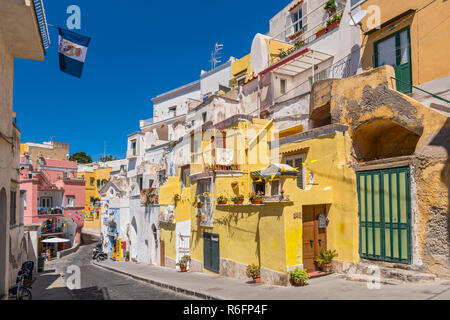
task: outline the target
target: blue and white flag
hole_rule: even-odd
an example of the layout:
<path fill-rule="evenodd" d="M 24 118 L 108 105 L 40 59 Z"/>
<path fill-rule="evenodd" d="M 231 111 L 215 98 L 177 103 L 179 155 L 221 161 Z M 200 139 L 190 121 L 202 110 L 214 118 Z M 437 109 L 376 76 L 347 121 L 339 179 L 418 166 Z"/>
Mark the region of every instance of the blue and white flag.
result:
<path fill-rule="evenodd" d="M 61 71 L 74 76 L 80 78 L 86 57 L 88 46 L 90 42 L 91 38 L 62 28 L 58 28 L 59 32 L 59 55 L 60 69 Z"/>

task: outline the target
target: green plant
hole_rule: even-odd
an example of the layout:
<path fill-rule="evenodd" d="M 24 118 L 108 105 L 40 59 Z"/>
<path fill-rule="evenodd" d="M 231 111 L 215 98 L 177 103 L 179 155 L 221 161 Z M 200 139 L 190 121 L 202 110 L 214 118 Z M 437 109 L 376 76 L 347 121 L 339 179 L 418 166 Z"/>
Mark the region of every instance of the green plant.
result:
<path fill-rule="evenodd" d="M 341 14 L 337 14 L 335 15 L 331 18 L 327 20 L 327 26 L 328 26 L 337 21 L 340 21 L 342 18 L 342 12 Z"/>
<path fill-rule="evenodd" d="M 258 201 L 263 199 L 262 195 L 259 191 L 257 194 L 253 193 L 251 195 L 249 199 L 251 201 Z"/>
<path fill-rule="evenodd" d="M 187 266 L 191 261 L 191 257 L 188 255 L 184 255 L 186 256 L 183 256 L 177 264 L 177 266 L 183 267 L 187 267 Z"/>
<path fill-rule="evenodd" d="M 174 202 L 181 200 L 181 196 L 179 194 L 175 194 L 173 198 Z"/>
<path fill-rule="evenodd" d="M 228 200 L 228 198 L 222 195 L 220 195 L 217 199 L 218 202 L 227 202 Z"/>
<path fill-rule="evenodd" d="M 325 264 L 331 264 L 334 258 L 338 257 L 338 254 L 336 250 L 322 250 L 319 255 L 320 256 L 317 256 L 315 261 L 317 262 L 319 268 L 323 268 L 321 267 Z"/>
<path fill-rule="evenodd" d="M 297 268 L 297 269 L 294 270 L 290 272 L 290 276 L 292 280 L 298 283 L 299 282 L 303 281 L 305 285 L 306 283 L 307 285 L 307 280 L 311 279 L 310 278 L 310 277 L 306 270 L 302 270 Z"/>
<path fill-rule="evenodd" d="M 239 202 L 244 201 L 244 196 L 242 195 L 237 195 L 231 198 L 233 199 L 230 199 L 234 202 Z"/>
<path fill-rule="evenodd" d="M 316 32 L 319 32 L 327 28 L 325 27 L 327 26 L 321 26 L 323 27 L 319 27 Z"/>
<path fill-rule="evenodd" d="M 124 257 L 127 259 L 129 259 L 130 255 L 129 251 L 127 251 L 124 253 Z"/>
<path fill-rule="evenodd" d="M 249 265 L 248 264 L 246 271 L 246 275 L 250 278 L 255 278 L 260 276 L 260 267 L 253 264 Z"/>
<path fill-rule="evenodd" d="M 337 10 L 337 6 L 335 2 L 335 0 L 329 0 L 326 4 L 324 8 L 326 10 L 330 13 L 335 12 Z"/>

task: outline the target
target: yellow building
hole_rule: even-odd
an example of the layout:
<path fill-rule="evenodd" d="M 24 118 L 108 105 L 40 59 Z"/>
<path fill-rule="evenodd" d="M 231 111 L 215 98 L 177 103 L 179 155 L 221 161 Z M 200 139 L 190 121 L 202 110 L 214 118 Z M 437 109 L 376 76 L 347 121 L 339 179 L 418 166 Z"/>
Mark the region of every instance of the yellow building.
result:
<path fill-rule="evenodd" d="M 449 107 L 441 100 L 432 99 L 431 95 L 411 87 L 411 84 L 432 93 L 450 100 L 450 60 L 447 55 L 450 50 L 450 36 L 448 32 L 450 28 L 450 21 L 447 16 L 450 11 L 450 3 L 446 1 L 435 1 L 431 4 L 429 0 L 419 0 L 415 1 L 403 0 L 392 1 L 388 0 L 370 0 L 362 2 L 361 9 L 368 10 L 368 17 L 362 21 L 365 32 L 362 36 L 363 41 L 362 60 L 362 66 L 364 70 L 385 65 L 392 65 L 395 69 L 395 75 L 398 90 L 404 93 L 412 93 L 414 98 L 420 102 L 428 100 L 426 104 L 429 105 L 431 101 Z M 376 19 L 378 12 L 380 19 Z"/>
<path fill-rule="evenodd" d="M 112 168 L 103 168 L 99 167 L 94 163 L 85 166 L 78 171 L 78 177 L 84 178 L 86 184 L 85 189 L 85 217 L 83 231 L 98 234 L 100 234 L 101 228 L 101 208 L 100 204 L 101 196 L 99 192 L 102 187 L 109 181 Z"/>

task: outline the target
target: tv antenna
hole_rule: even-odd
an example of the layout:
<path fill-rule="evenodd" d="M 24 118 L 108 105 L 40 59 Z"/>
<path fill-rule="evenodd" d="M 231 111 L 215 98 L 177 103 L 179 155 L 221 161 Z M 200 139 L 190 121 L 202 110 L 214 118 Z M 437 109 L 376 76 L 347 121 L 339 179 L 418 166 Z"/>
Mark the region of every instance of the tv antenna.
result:
<path fill-rule="evenodd" d="M 223 61 L 220 60 L 222 58 L 220 54 L 220 51 L 222 51 L 224 46 L 225 45 L 217 43 L 216 42 L 215 47 L 212 53 L 212 59 L 210 60 L 211 64 L 211 70 L 216 68 L 217 64 Z"/>
<path fill-rule="evenodd" d="M 361 10 L 353 16 L 352 16 L 351 12 L 349 12 L 350 18 L 351 16 L 351 20 L 349 23 L 350 26 L 359 26 L 361 30 L 364 34 L 365 30 L 364 32 L 362 25 L 362 20 L 366 17 L 367 13 L 367 11 L 365 10 Z"/>

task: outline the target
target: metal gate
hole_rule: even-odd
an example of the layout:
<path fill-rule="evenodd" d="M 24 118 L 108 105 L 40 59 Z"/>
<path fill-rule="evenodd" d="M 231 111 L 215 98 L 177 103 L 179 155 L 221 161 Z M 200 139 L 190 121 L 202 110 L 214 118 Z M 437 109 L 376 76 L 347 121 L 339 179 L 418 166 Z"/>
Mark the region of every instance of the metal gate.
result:
<path fill-rule="evenodd" d="M 219 235 L 216 234 L 204 233 L 204 268 L 213 272 L 220 273 L 220 246 Z"/>
<path fill-rule="evenodd" d="M 407 264 L 411 264 L 412 258 L 411 229 L 411 203 L 410 180 L 410 172 L 409 168 L 397 168 L 363 172 L 357 173 L 360 227 L 360 246 L 359 251 L 362 258 Z"/>

